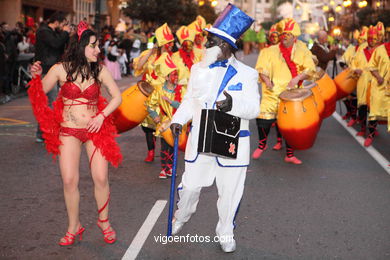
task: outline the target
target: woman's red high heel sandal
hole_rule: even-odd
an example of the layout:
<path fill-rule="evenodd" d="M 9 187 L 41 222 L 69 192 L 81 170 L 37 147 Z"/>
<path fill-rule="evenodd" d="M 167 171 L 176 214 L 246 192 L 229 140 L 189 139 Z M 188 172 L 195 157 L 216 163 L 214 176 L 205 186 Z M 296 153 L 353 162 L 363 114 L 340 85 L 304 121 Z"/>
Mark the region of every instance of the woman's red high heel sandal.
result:
<path fill-rule="evenodd" d="M 66 235 L 62 238 L 66 241 L 65 242 L 61 242 L 61 240 L 58 244 L 62 246 L 67 246 L 75 244 L 76 236 L 79 235 L 79 241 L 82 241 L 82 235 L 85 230 L 85 228 L 80 226 L 78 232 L 77 230 L 76 234 L 71 234 L 73 233 L 67 232 Z"/>
<path fill-rule="evenodd" d="M 104 236 L 104 241 L 109 244 L 113 244 L 116 240 L 115 236 L 116 234 L 115 230 L 110 225 L 105 229 L 103 229 L 99 223 L 99 222 L 101 223 L 108 222 L 109 220 L 108 218 L 104 220 L 101 220 L 99 217 L 98 220 L 97 224 L 100 229 L 101 229 Z M 98 214 L 100 214 L 107 206 L 110 200 L 110 194 L 106 202 L 102 208 L 98 210 Z"/>
<path fill-rule="evenodd" d="M 108 222 L 109 219 L 108 218 L 104 220 L 101 220 L 99 218 L 97 224 L 100 229 L 101 229 L 104 236 L 104 241 L 109 244 L 113 244 L 116 240 L 116 238 L 114 237 L 112 237 L 116 235 L 116 233 L 112 228 L 110 224 L 106 229 L 102 230 L 104 229 L 100 226 L 99 222 L 103 223 L 104 222 Z"/>

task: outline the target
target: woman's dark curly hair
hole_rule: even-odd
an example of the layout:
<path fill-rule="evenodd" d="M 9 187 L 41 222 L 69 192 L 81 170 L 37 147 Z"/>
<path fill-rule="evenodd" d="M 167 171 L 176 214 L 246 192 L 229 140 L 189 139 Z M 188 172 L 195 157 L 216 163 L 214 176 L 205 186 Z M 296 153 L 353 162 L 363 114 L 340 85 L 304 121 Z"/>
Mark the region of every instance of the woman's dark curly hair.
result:
<path fill-rule="evenodd" d="M 90 79 L 91 77 L 95 79 L 95 82 L 100 83 L 98 79 L 99 74 L 102 68 L 101 61 L 98 55 L 98 61 L 89 63 L 85 55 L 85 48 L 89 43 L 91 35 L 96 37 L 95 44 L 98 40 L 98 35 L 93 31 L 87 28 L 82 34 L 79 42 L 77 33 L 70 39 L 70 43 L 64 55 L 62 60 L 65 70 L 67 74 L 67 80 L 75 81 L 80 74 L 83 82 Z"/>

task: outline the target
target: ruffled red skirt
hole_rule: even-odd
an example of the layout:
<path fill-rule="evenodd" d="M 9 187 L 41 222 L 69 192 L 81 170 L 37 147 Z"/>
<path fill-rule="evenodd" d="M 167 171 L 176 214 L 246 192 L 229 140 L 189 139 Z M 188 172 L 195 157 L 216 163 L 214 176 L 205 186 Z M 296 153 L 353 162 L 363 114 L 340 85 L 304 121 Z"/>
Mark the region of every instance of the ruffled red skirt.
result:
<path fill-rule="evenodd" d="M 53 103 L 53 108 L 50 108 L 48 104 L 48 99 L 43 90 L 41 79 L 38 75 L 28 83 L 29 86 L 28 93 L 30 101 L 32 105 L 33 112 L 41 128 L 47 151 L 53 155 L 53 158 L 60 154 L 59 147 L 62 144 L 59 138 L 60 134 L 64 104 L 61 96 Z M 109 115 L 105 120 L 99 132 L 90 134 L 91 139 L 96 148 L 99 150 L 106 160 L 110 162 L 115 168 L 122 162 L 122 155 L 119 147 L 114 138 L 118 136 L 116 128 L 113 123 L 112 115 Z M 97 105 L 98 111 L 102 111 L 107 106 L 107 102 L 105 98 L 100 95 Z"/>

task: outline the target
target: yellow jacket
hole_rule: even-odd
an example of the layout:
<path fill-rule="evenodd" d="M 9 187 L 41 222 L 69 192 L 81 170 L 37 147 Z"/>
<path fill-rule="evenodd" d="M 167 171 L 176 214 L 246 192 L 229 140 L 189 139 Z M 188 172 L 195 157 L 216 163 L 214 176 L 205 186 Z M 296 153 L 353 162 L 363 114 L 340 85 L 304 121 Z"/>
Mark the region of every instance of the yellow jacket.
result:
<path fill-rule="evenodd" d="M 178 84 L 180 84 L 185 86 L 189 83 L 188 82 L 190 75 L 190 70 L 185 64 L 183 60 L 180 55 L 180 52 L 178 51 L 174 53 L 173 52 L 172 58 L 173 62 L 174 62 L 178 69 L 178 75 L 179 79 Z M 193 64 L 197 63 L 201 60 L 201 56 L 199 52 L 193 51 L 194 53 L 194 57 Z"/>
<path fill-rule="evenodd" d="M 154 118 L 158 116 L 160 117 L 160 121 L 159 125 L 160 125 L 167 121 L 171 120 L 175 109 L 179 108 L 180 103 L 177 101 L 175 101 L 175 91 L 168 89 L 165 83 L 158 86 L 156 86 L 152 94 L 151 94 L 146 102 L 147 109 L 151 117 Z M 159 137 L 161 129 L 157 126 L 155 135 Z M 171 104 L 163 98 L 164 96 L 171 100 L 173 104 Z M 183 96 L 183 92 L 181 92 L 181 99 Z"/>
<path fill-rule="evenodd" d="M 386 86 L 387 88 L 389 83 L 390 77 L 390 63 L 388 55 L 386 49 L 384 45 L 379 45 L 381 46 L 376 47 L 372 55 L 367 67 L 369 71 L 378 71 L 379 75 L 384 78 L 384 83 L 379 86 L 375 77 L 374 76 L 371 82 L 370 101 L 370 107 L 369 120 L 387 120 L 390 106 L 390 96 L 386 95 Z"/>
<path fill-rule="evenodd" d="M 358 51 L 364 49 L 366 46 L 367 48 L 367 42 L 364 42 L 356 48 L 356 46 L 352 45 L 349 46 L 342 56 L 341 59 L 343 61 L 347 64 L 348 67 L 351 67 L 353 60 L 353 59 Z"/>
<path fill-rule="evenodd" d="M 152 86 L 156 88 L 158 86 L 164 83 L 165 79 L 162 78 L 158 76 L 154 72 L 154 63 L 157 57 L 157 55 L 156 54 L 152 54 L 145 63 L 140 69 L 134 69 L 134 75 L 137 77 L 141 75 L 143 75 L 144 79 L 149 82 Z M 156 125 L 153 119 L 148 115 L 141 124 L 142 126 L 147 127 L 152 129 L 156 129 Z M 133 64 L 134 68 L 137 68 L 137 66 L 141 58 L 147 55 L 150 50 L 146 50 L 141 53 L 139 57 L 138 57 L 133 60 Z"/>
<path fill-rule="evenodd" d="M 286 90 L 288 84 L 291 80 L 292 76 L 287 64 L 280 51 L 278 43 L 277 45 L 271 46 L 261 51 L 255 68 L 259 73 L 268 77 L 273 82 L 274 86 L 272 90 L 267 89 L 264 85 L 262 89 L 262 98 L 260 106 L 260 113 L 258 118 L 267 119 L 275 119 L 277 114 L 279 102 L 279 97 L 280 93 Z M 314 76 L 316 71 L 311 52 L 304 43 L 297 41 L 292 48 L 291 59 L 296 65 L 298 74 L 305 73 L 310 77 Z"/>
<path fill-rule="evenodd" d="M 365 105 L 367 105 L 367 97 L 373 77 L 369 69 L 368 65 L 368 61 L 365 54 L 364 53 L 364 48 L 359 48 L 353 60 L 351 65 L 351 69 L 354 70 L 358 69 L 362 70 L 362 73 L 359 78 L 357 84 L 357 90 L 356 90 L 358 102 L 358 106 Z"/>

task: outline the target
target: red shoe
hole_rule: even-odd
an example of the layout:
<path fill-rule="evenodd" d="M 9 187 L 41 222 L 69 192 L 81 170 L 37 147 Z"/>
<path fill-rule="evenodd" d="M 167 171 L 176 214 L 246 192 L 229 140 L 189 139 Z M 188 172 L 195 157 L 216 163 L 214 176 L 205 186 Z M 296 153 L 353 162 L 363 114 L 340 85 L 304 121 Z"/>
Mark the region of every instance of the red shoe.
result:
<path fill-rule="evenodd" d="M 294 156 L 292 157 L 287 157 L 287 155 L 284 160 L 286 161 L 284 162 L 291 163 L 297 165 L 303 164 L 301 163 L 303 162 Z"/>
<path fill-rule="evenodd" d="M 257 159 L 261 157 L 262 153 L 266 150 L 268 146 L 267 146 L 263 149 L 258 148 L 253 152 L 252 157 L 253 159 Z"/>
<path fill-rule="evenodd" d="M 282 142 L 277 142 L 272 149 L 274 150 L 278 150 L 277 151 L 282 149 Z"/>
<path fill-rule="evenodd" d="M 367 137 L 364 142 L 364 146 L 367 147 L 371 146 L 372 142 L 373 142 L 373 138 L 371 137 Z"/>
<path fill-rule="evenodd" d="M 104 220 L 98 219 L 97 225 L 102 231 L 104 237 L 104 241 L 109 244 L 114 244 L 112 243 L 116 242 L 116 236 L 115 238 L 116 233 L 114 229 L 110 225 L 105 229 L 102 228 L 99 223 L 108 222 L 109 219 L 108 218 Z"/>
<path fill-rule="evenodd" d="M 69 232 L 65 233 L 67 234 L 62 238 L 66 241 L 65 242 L 61 242 L 61 240 L 58 244 L 61 246 L 67 246 L 75 244 L 76 236 L 79 235 L 79 241 L 82 241 L 82 235 L 85 230 L 85 228 L 83 228 L 80 224 L 79 230 L 75 233 L 77 234 L 73 234 Z"/>
<path fill-rule="evenodd" d="M 155 155 L 154 150 L 149 150 L 147 156 L 144 160 L 146 162 L 152 162 L 154 161 L 154 157 Z"/>
<path fill-rule="evenodd" d="M 351 116 L 350 112 L 348 112 L 341 118 L 344 120 L 346 120 L 350 118 Z"/>
<path fill-rule="evenodd" d="M 167 178 L 167 174 L 164 169 L 162 170 L 161 171 L 159 175 L 159 178 L 162 179 L 166 179 Z"/>
<path fill-rule="evenodd" d="M 165 171 L 167 177 L 171 177 L 172 175 L 172 169 L 167 170 L 169 171 Z"/>
<path fill-rule="evenodd" d="M 356 119 L 352 119 L 348 122 L 347 126 L 350 127 L 351 127 L 358 122 L 357 121 Z"/>
<path fill-rule="evenodd" d="M 374 137 L 379 136 L 379 133 L 376 129 L 373 135 Z"/>
<path fill-rule="evenodd" d="M 356 136 L 365 136 L 365 131 L 366 133 L 365 129 L 363 130 L 362 130 L 356 133 Z"/>

